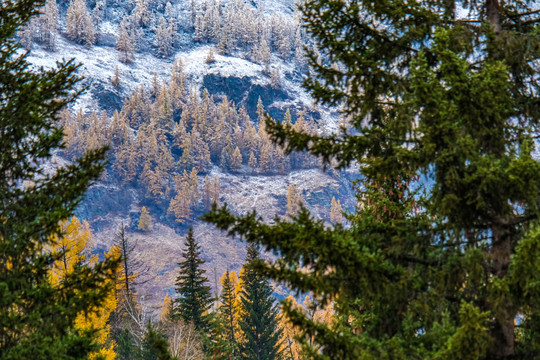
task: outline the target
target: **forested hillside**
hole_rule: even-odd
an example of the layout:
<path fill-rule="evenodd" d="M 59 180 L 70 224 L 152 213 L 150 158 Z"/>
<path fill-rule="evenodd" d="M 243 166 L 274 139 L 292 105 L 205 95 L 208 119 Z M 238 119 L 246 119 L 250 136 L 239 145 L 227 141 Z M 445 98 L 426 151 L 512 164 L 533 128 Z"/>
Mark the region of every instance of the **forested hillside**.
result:
<path fill-rule="evenodd" d="M 301 25 L 297 8 L 292 2 L 194 1 L 88 1 L 46 2 L 41 15 L 35 17 L 19 33 L 21 44 L 30 51 L 29 59 L 33 64 L 49 67 L 57 60 L 73 57 L 82 64 L 78 72 L 85 78 L 78 86 L 87 88 L 74 105 L 62 110 L 60 123 L 64 129 L 65 149 L 56 152 L 52 163 L 70 163 L 90 149 L 108 146 L 108 166 L 100 181 L 91 188 L 76 212 L 79 219 L 88 221 L 93 234 L 95 251 L 102 256 L 112 244 L 119 227 L 123 224 L 148 270 L 140 291 L 148 296 L 148 301 L 157 306 L 166 294 L 172 295 L 177 262 L 181 260 L 181 247 L 189 225 L 193 226 L 201 242 L 207 270 L 219 277 L 228 267 L 238 271 L 243 262 L 245 251 L 241 242 L 228 240 L 219 231 L 197 219 L 213 203 L 226 203 L 240 215 L 256 209 L 271 223 L 275 215 L 287 217 L 296 213 L 299 200 L 328 222 L 342 219 L 340 209 L 352 209 L 355 203 L 349 180 L 355 176 L 333 171 L 323 171 L 320 160 L 306 153 L 285 154 L 282 148 L 271 142 L 264 126 L 265 113 L 311 134 L 324 134 L 337 128 L 339 114 L 327 107 L 317 107 L 300 85 L 308 70 L 304 47 L 314 46 Z M 148 215 L 148 226 L 138 227 L 143 207 Z M 276 289 L 283 296 L 288 295 L 283 289 Z"/>
<path fill-rule="evenodd" d="M 539 225 L 540 165 L 538 158 L 540 69 L 540 6 L 536 1 L 387 1 L 309 0 L 295 5 L 289 1 L 165 1 L 19 0 L 0 3 L 0 359 L 128 359 L 132 360 L 227 359 L 258 360 L 343 359 L 436 359 L 507 360 L 540 358 L 540 229 Z"/>
<path fill-rule="evenodd" d="M 45 242 L 45 253 L 56 254 L 46 270 L 52 287 L 60 290 L 70 278 L 76 279 L 82 269 L 108 269 L 97 304 L 80 312 L 74 312 L 67 326 L 92 341 L 87 348 L 66 348 L 73 356 L 112 359 L 153 359 L 169 351 L 175 357 L 188 359 L 244 357 L 281 358 L 286 350 L 289 358 L 299 359 L 300 349 L 290 322 L 282 316 L 275 297 L 287 297 L 290 290 L 255 273 L 250 264 L 261 256 L 256 246 L 245 252 L 245 244 L 224 234 L 198 218 L 213 205 L 226 204 L 240 215 L 257 209 L 269 223 L 298 215 L 301 202 L 327 222 L 345 222 L 341 209 L 355 207 L 350 181 L 355 176 L 323 167 L 319 159 L 306 153 L 285 154 L 283 148 L 272 142 L 265 128 L 266 114 L 309 134 L 325 134 L 336 129 L 340 115 L 329 107 L 318 107 L 300 86 L 308 71 L 305 49 L 314 47 L 301 25 L 296 5 L 291 2 L 198 2 L 49 0 L 18 28 L 15 37 L 22 55 L 36 73 L 56 67 L 55 63 L 73 58 L 79 78 L 70 83 L 75 94 L 49 118 L 63 134 L 61 148 L 51 147 L 52 156 L 41 163 L 43 173 L 52 176 L 62 167 L 75 168 L 87 154 L 107 148 L 104 171 L 70 211 L 77 215 L 64 218 L 54 236 Z M 329 322 L 333 309 L 310 309 L 311 299 L 302 293 L 306 313 Z M 30 189 L 38 181 L 29 175 L 23 186 Z M 167 350 L 159 346 L 166 340 Z M 6 350 L 9 342 L 0 342 Z"/>

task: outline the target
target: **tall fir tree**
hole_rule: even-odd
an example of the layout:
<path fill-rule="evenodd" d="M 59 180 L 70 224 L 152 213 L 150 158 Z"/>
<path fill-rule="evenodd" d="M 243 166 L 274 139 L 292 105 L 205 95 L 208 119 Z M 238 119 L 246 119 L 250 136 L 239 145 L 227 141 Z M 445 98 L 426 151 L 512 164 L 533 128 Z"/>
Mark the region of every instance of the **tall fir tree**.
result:
<path fill-rule="evenodd" d="M 210 288 L 207 284 L 208 280 L 205 275 L 206 270 L 201 267 L 205 262 L 201 257 L 200 245 L 198 244 L 193 235 L 193 228 L 190 227 L 187 234 L 185 247 L 182 253 L 184 261 L 178 263 L 179 267 L 179 274 L 176 280 L 175 292 L 180 296 L 174 300 L 174 307 L 173 316 L 178 317 L 188 322 L 192 322 L 197 330 L 204 331 L 208 328 L 208 323 L 207 312 L 212 302 L 212 298 Z"/>
<path fill-rule="evenodd" d="M 267 121 L 267 129 L 273 141 L 286 147 L 287 152 L 307 150 L 329 164 L 334 161 L 341 169 L 357 162 L 362 178 L 357 187 L 359 205 L 348 229 L 338 225 L 328 229 L 302 209 L 292 224 L 279 222 L 269 227 L 258 222 L 256 214 L 235 218 L 225 208 L 206 217 L 223 229 L 273 250 L 279 257 L 274 264 L 258 263 L 257 270 L 300 291 L 313 290 L 317 303 L 335 299 L 338 320 L 330 328 L 314 322 L 288 306 L 284 309 L 294 323 L 314 336 L 317 347 L 310 352 L 313 358 L 351 359 L 410 358 L 463 359 L 522 359 L 539 357 L 540 292 L 537 284 L 540 279 L 540 230 L 538 223 L 540 165 L 533 155 L 540 116 L 538 104 L 540 44 L 538 34 L 540 14 L 528 1 L 336 1 L 311 0 L 302 5 L 304 21 L 316 43 L 309 55 L 313 72 L 305 85 L 321 103 L 340 106 L 350 122 L 350 129 L 327 137 L 299 133 L 290 126 Z"/>
<path fill-rule="evenodd" d="M 17 31 L 39 12 L 45 1 L 22 0 L 2 2 L 0 15 L 0 153 L 0 325 L 0 359 L 86 359 L 91 351 L 97 350 L 96 332 L 77 330 L 76 317 L 103 305 L 111 290 L 110 279 L 118 262 L 111 259 L 88 266 L 82 262 L 56 284 L 50 281 L 50 270 L 64 255 L 63 251 L 44 251 L 63 235 L 60 222 L 69 218 L 83 197 L 88 186 L 97 180 L 104 167 L 104 149 L 89 151 L 71 165 L 56 168 L 52 173 L 45 172 L 45 166 L 56 149 L 62 148 L 63 129 L 58 124 L 60 110 L 79 94 L 72 89 L 79 80 L 74 74 L 77 68 L 72 62 L 64 62 L 49 70 L 33 69 L 27 61 L 25 53 L 19 51 L 20 46 L 14 37 Z"/>
<path fill-rule="evenodd" d="M 238 359 L 238 313 L 237 302 L 236 283 L 234 282 L 238 280 L 233 270 L 232 274 L 227 267 L 227 270 L 221 279 L 222 289 L 220 296 L 220 304 L 218 310 L 218 315 L 222 323 L 223 331 L 223 339 L 227 346 L 227 354 L 229 359 Z"/>
<path fill-rule="evenodd" d="M 240 327 L 244 336 L 244 341 L 239 344 L 239 355 L 241 359 L 246 360 L 258 359 L 259 360 L 277 360 L 282 358 L 280 338 L 281 338 L 281 330 L 278 325 L 278 309 L 269 284 L 267 279 L 256 272 L 252 269 L 253 262 L 260 261 L 259 252 L 254 244 L 247 247 L 247 254 L 245 271 L 241 274 L 242 288 L 240 296 L 240 303 L 242 316 L 239 320 Z"/>

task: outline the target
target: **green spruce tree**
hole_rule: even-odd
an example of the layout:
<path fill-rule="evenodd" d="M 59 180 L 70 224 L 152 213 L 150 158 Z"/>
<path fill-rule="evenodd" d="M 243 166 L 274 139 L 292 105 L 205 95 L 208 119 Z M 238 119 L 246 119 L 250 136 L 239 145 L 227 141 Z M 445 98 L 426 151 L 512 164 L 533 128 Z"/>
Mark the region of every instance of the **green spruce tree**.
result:
<path fill-rule="evenodd" d="M 238 348 L 238 344 L 236 331 L 237 317 L 237 312 L 235 308 L 236 297 L 235 292 L 234 285 L 231 281 L 229 268 L 228 267 L 222 283 L 223 287 L 220 296 L 220 303 L 218 311 L 219 320 L 223 329 L 222 332 L 223 343 L 227 345 L 226 353 L 228 358 L 232 360 L 237 358 Z"/>
<path fill-rule="evenodd" d="M 253 270 L 252 263 L 260 261 L 258 248 L 252 244 L 247 247 L 247 261 L 245 272 L 240 276 L 243 282 L 242 291 L 240 295 L 242 317 L 239 320 L 240 327 L 244 335 L 245 339 L 239 346 L 239 354 L 241 359 L 248 360 L 256 359 L 261 360 L 274 360 L 281 359 L 280 341 L 281 331 L 278 326 L 278 309 L 267 279 Z"/>
<path fill-rule="evenodd" d="M 539 99 L 540 13 L 524 1 L 334 1 L 312 0 L 302 5 L 303 18 L 321 54 L 309 53 L 313 74 L 305 84 L 319 102 L 340 107 L 349 119 L 351 132 L 344 127 L 341 132 L 325 138 L 296 131 L 289 125 L 267 121 L 266 129 L 273 141 L 284 146 L 287 152 L 305 150 L 343 168 L 358 163 L 362 179 L 358 185 L 358 212 L 349 217 L 350 229 L 337 224 L 331 229 L 302 209 L 292 222 L 277 221 L 274 226 L 265 226 L 255 214 L 236 218 L 225 209 L 215 210 L 206 218 L 236 236 L 243 236 L 250 242 L 264 245 L 280 256 L 273 264 L 257 263 L 257 270 L 300 291 L 313 291 L 318 302 L 334 301 L 338 319 L 331 328 L 312 322 L 289 305 L 284 308 L 291 320 L 315 340 L 310 357 L 329 359 L 429 358 L 434 359 L 527 359 L 540 357 L 538 320 L 540 316 L 540 229 L 538 222 L 540 165 L 533 155 L 540 116 Z"/>
<path fill-rule="evenodd" d="M 185 260 L 178 264 L 180 268 L 178 278 L 177 276 L 175 289 L 179 297 L 175 299 L 174 316 L 180 317 L 187 322 L 192 322 L 197 330 L 205 332 L 208 328 L 207 312 L 212 302 L 210 288 L 207 284 L 208 280 L 205 275 L 206 270 L 201 267 L 205 262 L 201 257 L 200 247 L 193 236 L 193 230 L 190 226 L 186 239 L 186 246 L 182 254 Z"/>
<path fill-rule="evenodd" d="M 166 339 L 163 334 L 156 329 L 153 324 L 149 321 L 147 325 L 147 331 L 143 339 L 140 360 L 176 360 L 171 355 L 169 349 L 169 345 Z"/>
<path fill-rule="evenodd" d="M 111 290 L 107 284 L 118 262 L 114 260 L 106 260 L 91 266 L 80 263 L 56 285 L 50 282 L 50 271 L 54 263 L 62 258 L 64 252 L 52 252 L 54 237 L 62 238 L 60 222 L 70 218 L 89 185 L 97 180 L 104 166 L 104 148 L 88 152 L 72 165 L 56 168 L 52 173 L 45 171 L 47 163 L 55 150 L 62 148 L 63 131 L 59 124 L 59 112 L 79 94 L 73 87 L 80 79 L 73 75 L 77 68 L 71 61 L 62 63 L 49 70 L 33 69 L 26 59 L 27 54 L 20 51 L 20 46 L 14 36 L 33 16 L 39 13 L 45 1 L 3 1 L 0 8 L 0 359 L 86 359 L 91 351 L 97 351 L 96 332 L 76 330 L 75 318 L 102 305 Z"/>

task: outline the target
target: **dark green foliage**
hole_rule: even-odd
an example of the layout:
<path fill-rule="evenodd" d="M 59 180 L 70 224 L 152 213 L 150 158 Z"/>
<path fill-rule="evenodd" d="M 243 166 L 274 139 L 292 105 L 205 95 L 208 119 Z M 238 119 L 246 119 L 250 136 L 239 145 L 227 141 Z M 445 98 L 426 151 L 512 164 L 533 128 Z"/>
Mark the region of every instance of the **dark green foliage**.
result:
<path fill-rule="evenodd" d="M 524 1 L 336 1 L 310 0 L 303 5 L 304 22 L 317 42 L 322 58 L 310 54 L 314 73 L 305 84 L 319 102 L 341 106 L 351 125 L 329 138 L 295 132 L 290 125 L 266 121 L 272 140 L 284 146 L 287 152 L 305 150 L 343 168 L 357 162 L 363 179 L 356 184 L 359 206 L 349 218 L 352 227 L 326 227 L 303 210 L 289 223 L 277 220 L 274 226 L 265 225 L 255 214 L 235 218 L 225 209 L 215 209 L 205 218 L 233 234 L 274 251 L 278 258 L 273 264 L 256 263 L 256 270 L 299 291 L 312 291 L 319 301 L 334 300 L 338 318 L 332 329 L 317 324 L 287 306 L 284 311 L 316 342 L 310 357 L 324 359 L 401 359 L 422 358 L 445 359 L 524 359 L 540 357 L 538 347 L 539 331 L 534 321 L 540 316 L 540 237 L 538 219 L 540 164 L 532 156 L 540 118 L 538 72 L 540 53 L 540 13 L 531 10 Z M 459 7 L 475 19 L 471 21 L 455 18 Z M 519 328 L 514 320 L 522 318 Z"/>
<path fill-rule="evenodd" d="M 237 345 L 236 344 L 235 323 L 236 319 L 235 306 L 235 290 L 230 280 L 230 274 L 229 269 L 227 269 L 225 278 L 223 284 L 223 288 L 220 297 L 221 303 L 218 311 L 224 320 L 226 332 L 226 336 L 227 342 L 233 346 Z"/>
<path fill-rule="evenodd" d="M 239 358 L 235 355 L 238 353 L 238 345 L 236 341 L 230 341 L 229 337 L 230 333 L 227 328 L 227 323 L 225 317 L 218 313 L 212 311 L 209 315 L 210 332 L 203 338 L 206 354 L 213 360 L 234 360 Z"/>
<path fill-rule="evenodd" d="M 252 262 L 259 260 L 259 253 L 257 249 L 254 245 L 250 245 L 247 249 L 248 253 L 245 271 L 241 276 L 243 282 L 242 291 L 240 295 L 241 302 L 242 314 L 239 323 L 245 337 L 245 340 L 239 344 L 239 354 L 241 359 L 250 360 L 254 359 L 263 360 L 274 360 L 281 359 L 280 341 L 281 331 L 278 327 L 277 317 L 278 315 L 278 310 L 267 279 L 263 277 L 254 271 L 251 266 Z"/>
<path fill-rule="evenodd" d="M 136 357 L 135 355 L 139 353 L 139 349 L 136 344 L 130 332 L 126 329 L 120 329 L 113 334 L 116 344 L 115 351 L 117 356 L 116 357 L 117 360 L 130 360 Z"/>
<path fill-rule="evenodd" d="M 147 328 L 147 332 L 143 341 L 143 346 L 141 360 L 172 360 L 176 359 L 171 356 L 168 349 L 169 345 L 167 341 L 163 335 L 152 326 L 151 322 L 148 322 Z"/>
<path fill-rule="evenodd" d="M 211 354 L 216 354 L 216 359 L 227 359 L 231 360 L 238 359 L 238 345 L 237 336 L 235 328 L 238 320 L 237 318 L 238 314 L 235 308 L 235 303 L 236 299 L 234 285 L 230 280 L 230 273 L 227 267 L 220 297 L 220 304 L 216 315 L 214 313 L 212 324 L 212 335 L 211 337 L 214 342 L 209 352 Z"/>
<path fill-rule="evenodd" d="M 206 271 L 201 266 L 206 262 L 200 258 L 200 247 L 193 236 L 193 230 L 190 226 L 186 240 L 186 246 L 182 254 L 184 261 L 179 263 L 180 270 L 176 282 L 176 293 L 180 296 L 174 302 L 174 316 L 178 316 L 187 322 L 193 322 L 197 330 L 204 331 L 208 328 L 207 311 L 212 301 L 210 288 L 207 284 L 208 280 L 204 275 Z"/>
<path fill-rule="evenodd" d="M 62 129 L 58 127 L 58 112 L 79 94 L 72 90 L 79 79 L 73 75 L 76 69 L 72 62 L 63 63 L 50 70 L 30 70 L 24 54 L 18 53 L 19 46 L 14 38 L 15 32 L 38 12 L 44 1 L 4 1 L 0 6 L 0 325 L 0 359 L 85 359 L 90 351 L 96 349 L 92 332 L 77 331 L 73 326 L 77 315 L 102 304 L 110 288 L 105 285 L 117 264 L 113 261 L 101 262 L 92 267 L 81 264 L 57 286 L 50 284 L 48 272 L 55 260 L 61 259 L 62 253 L 52 253 L 46 250 L 55 234 L 61 236 L 59 222 L 69 218 L 90 184 L 97 179 L 103 169 L 104 149 L 90 151 L 72 165 L 45 172 L 45 164 L 56 149 L 62 148 Z"/>

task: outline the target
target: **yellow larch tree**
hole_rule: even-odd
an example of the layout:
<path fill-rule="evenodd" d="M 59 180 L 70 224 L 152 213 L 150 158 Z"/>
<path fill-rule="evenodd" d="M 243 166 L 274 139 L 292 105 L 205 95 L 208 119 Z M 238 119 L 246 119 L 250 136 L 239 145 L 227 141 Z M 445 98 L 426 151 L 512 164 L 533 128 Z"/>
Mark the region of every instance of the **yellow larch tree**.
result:
<path fill-rule="evenodd" d="M 79 314 L 76 320 L 76 325 L 78 329 L 85 330 L 97 329 L 97 341 L 101 348 L 98 352 L 90 354 L 89 359 L 96 359 L 113 360 L 117 357 L 114 351 L 115 343 L 110 337 L 111 331 L 111 326 L 109 323 L 109 319 L 112 313 L 117 307 L 117 299 L 115 290 L 111 283 L 111 290 L 102 306 L 94 311 L 87 314 Z M 113 246 L 106 255 L 106 257 L 114 259 L 120 257 L 119 252 Z"/>
<path fill-rule="evenodd" d="M 331 202 L 330 219 L 332 223 L 343 223 L 343 219 L 344 219 L 343 215 L 343 211 L 341 205 L 340 200 L 335 201 L 337 200 L 333 196 Z"/>
<path fill-rule="evenodd" d="M 138 225 L 138 229 L 143 231 L 145 232 L 150 230 L 152 226 L 151 222 L 151 218 L 149 213 L 145 206 L 144 205 L 141 209 L 141 213 Z"/>
<path fill-rule="evenodd" d="M 169 321 L 171 308 L 172 306 L 172 301 L 171 297 L 167 294 L 166 294 L 162 303 L 160 317 L 160 321 L 163 323 L 167 323 L 165 322 Z"/>
<path fill-rule="evenodd" d="M 230 271 L 230 275 L 231 283 L 234 284 L 234 290 L 235 298 L 234 307 L 237 320 L 242 318 L 245 314 L 244 311 L 245 311 L 241 305 L 241 294 L 244 286 L 244 282 L 242 279 L 246 270 L 244 266 L 239 269 L 238 276 L 235 271 Z M 238 343 L 241 343 L 245 341 L 245 335 L 240 326 L 238 320 L 235 325 L 235 335 Z"/>
<path fill-rule="evenodd" d="M 75 266 L 84 262 L 94 263 L 97 259 L 94 257 L 90 256 L 89 250 L 92 245 L 92 237 L 89 225 L 87 221 L 80 222 L 77 217 L 73 216 L 70 221 L 64 221 L 61 225 L 64 235 L 61 239 L 56 237 L 53 241 L 54 246 L 50 249 L 54 252 L 62 252 L 62 256 L 59 260 L 55 262 L 50 272 L 51 282 L 56 285 L 66 278 L 67 275 L 73 272 Z"/>
<path fill-rule="evenodd" d="M 72 273 L 78 265 L 83 263 L 92 264 L 98 261 L 96 255 L 91 255 L 90 251 L 93 244 L 91 230 L 87 221 L 80 222 L 74 215 L 70 221 L 66 221 L 61 224 L 63 230 L 64 236 L 53 240 L 53 245 L 49 250 L 56 252 L 62 252 L 63 256 L 56 262 L 50 270 L 50 275 L 51 283 L 55 286 L 60 286 L 64 279 Z M 107 324 L 110 315 L 116 307 L 116 299 L 114 290 L 114 286 L 110 284 L 110 292 L 101 307 L 95 308 L 91 311 L 86 313 L 80 313 L 75 320 L 75 327 L 81 331 L 96 330 L 96 341 L 102 347 L 98 352 L 90 353 L 89 359 L 100 358 L 107 360 L 112 360 L 117 356 L 114 352 L 114 343 L 110 338 L 110 325 Z M 111 250 L 106 255 L 108 259 L 118 258 L 118 255 Z"/>
<path fill-rule="evenodd" d="M 296 337 L 299 333 L 299 328 L 293 325 L 285 315 L 282 312 L 279 317 L 279 325 L 282 331 L 282 337 L 281 341 L 282 349 L 282 354 L 284 354 L 286 358 L 293 360 L 300 360 L 302 353 L 302 348 L 300 342 L 297 341 Z M 290 294 L 286 299 L 287 302 L 290 303 L 293 308 L 301 308 L 301 305 L 298 304 L 295 298 Z"/>
<path fill-rule="evenodd" d="M 290 216 L 294 216 L 295 215 L 299 212 L 300 208 L 300 204 L 302 200 L 298 186 L 294 184 L 290 184 L 287 189 L 287 196 L 286 194 L 287 202 L 287 206 L 286 215 Z"/>

